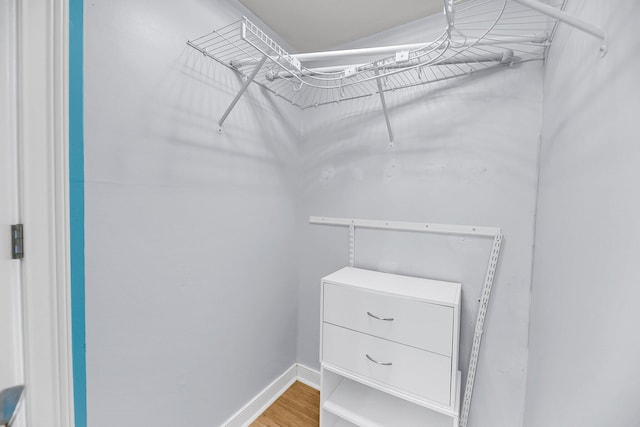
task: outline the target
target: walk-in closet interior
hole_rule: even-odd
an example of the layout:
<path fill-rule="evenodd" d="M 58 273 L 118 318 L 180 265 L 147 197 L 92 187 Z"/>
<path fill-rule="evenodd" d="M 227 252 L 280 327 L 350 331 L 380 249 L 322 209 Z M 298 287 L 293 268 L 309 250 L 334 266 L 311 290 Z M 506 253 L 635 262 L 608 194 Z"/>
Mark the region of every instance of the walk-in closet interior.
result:
<path fill-rule="evenodd" d="M 86 389 L 88 427 L 249 426 L 295 379 L 320 390 L 320 426 L 455 427 L 569 427 L 640 426 L 640 336 L 638 328 L 640 229 L 640 2 L 633 0 L 419 0 L 375 1 L 139 0 L 84 0 L 83 7 Z"/>

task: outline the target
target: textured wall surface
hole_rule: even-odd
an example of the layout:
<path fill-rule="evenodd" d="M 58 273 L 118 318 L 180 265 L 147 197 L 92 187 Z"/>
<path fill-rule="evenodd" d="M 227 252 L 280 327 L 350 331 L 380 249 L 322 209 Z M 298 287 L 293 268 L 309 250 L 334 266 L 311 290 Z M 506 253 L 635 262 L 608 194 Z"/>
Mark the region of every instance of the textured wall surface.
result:
<path fill-rule="evenodd" d="M 588 427 L 640 425 L 640 367 L 640 335 L 637 330 L 640 318 L 637 306 L 640 299 L 640 271 L 637 266 L 640 252 L 640 199 L 637 192 L 640 179 L 640 133 L 638 126 L 640 107 L 640 3 L 632 0 L 614 2 L 568 1 L 568 12 L 608 31 L 608 54 L 601 59 L 598 39 L 561 25 L 549 56 L 545 74 L 543 131 L 540 161 L 540 180 L 532 302 L 529 375 L 527 382 L 525 427 L 553 427 L 576 426 Z"/>
<path fill-rule="evenodd" d="M 173 1 L 117 0 L 85 3 L 86 223 L 86 278 L 88 417 L 90 426 L 210 426 L 219 425 L 296 361 L 297 284 L 295 267 L 296 145 L 300 138 L 300 112 L 252 87 L 226 121 L 224 134 L 218 135 L 216 122 L 243 83 L 231 72 L 187 47 L 186 41 L 236 20 L 243 13 L 227 1 Z"/>
<path fill-rule="evenodd" d="M 300 281 L 298 357 L 303 364 L 319 368 L 319 282 L 321 277 L 347 264 L 348 232 L 346 228 L 308 225 L 309 215 L 493 226 L 502 227 L 505 238 L 482 348 L 470 422 L 474 426 L 511 427 L 519 425 L 522 419 L 527 359 L 527 339 L 537 170 L 536 166 L 542 106 L 542 63 L 538 62 L 416 89 L 401 90 L 388 94 L 391 120 L 396 137 L 395 148 L 389 149 L 384 117 L 377 97 L 305 111 L 300 216 Z M 356 265 L 372 269 L 461 282 L 463 286 L 461 367 L 466 372 L 477 307 L 492 240 L 377 231 L 356 231 Z"/>

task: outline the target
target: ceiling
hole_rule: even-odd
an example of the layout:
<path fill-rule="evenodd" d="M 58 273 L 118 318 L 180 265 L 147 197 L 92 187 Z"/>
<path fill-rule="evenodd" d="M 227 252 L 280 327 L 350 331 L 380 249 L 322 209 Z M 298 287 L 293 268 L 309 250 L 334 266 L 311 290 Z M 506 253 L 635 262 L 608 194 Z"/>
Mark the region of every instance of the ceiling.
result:
<path fill-rule="evenodd" d="M 365 37 L 436 13 L 441 13 L 443 9 L 443 0 L 318 0 L 312 1 L 290 0 L 241 0 L 239 1 L 295 49 L 297 53 L 328 50 L 345 43 Z"/>

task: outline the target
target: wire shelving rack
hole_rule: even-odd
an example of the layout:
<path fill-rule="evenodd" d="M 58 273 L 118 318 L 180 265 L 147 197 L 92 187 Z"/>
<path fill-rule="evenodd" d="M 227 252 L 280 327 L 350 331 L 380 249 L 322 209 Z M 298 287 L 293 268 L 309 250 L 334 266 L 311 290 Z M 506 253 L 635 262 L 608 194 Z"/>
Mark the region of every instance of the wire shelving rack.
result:
<path fill-rule="evenodd" d="M 524 62 L 544 59 L 557 25 L 560 20 L 606 41 L 606 34 L 598 28 L 578 20 L 562 11 L 566 0 L 550 0 L 552 4 L 543 3 L 537 0 L 443 0 L 443 30 L 432 41 L 401 45 L 295 54 L 289 53 L 246 17 L 187 42 L 190 47 L 245 77 L 245 84 L 219 121 L 220 128 L 243 93 L 252 81 L 273 94 L 303 109 L 376 95 L 380 96 L 391 142 L 393 138 L 385 99 L 385 92 L 461 77 L 480 71 L 491 70 Z M 344 58 L 354 58 L 359 60 L 344 66 Z M 606 44 L 601 49 L 606 53 Z"/>

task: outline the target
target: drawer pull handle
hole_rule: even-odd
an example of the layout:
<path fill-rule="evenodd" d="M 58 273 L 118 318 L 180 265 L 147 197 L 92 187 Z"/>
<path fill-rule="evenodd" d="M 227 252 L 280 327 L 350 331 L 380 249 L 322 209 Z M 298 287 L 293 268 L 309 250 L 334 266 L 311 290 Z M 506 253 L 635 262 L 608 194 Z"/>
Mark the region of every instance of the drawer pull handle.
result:
<path fill-rule="evenodd" d="M 367 312 L 367 315 L 378 320 L 385 321 L 392 321 L 395 319 L 393 318 L 386 318 L 380 317 L 375 315 L 370 312 Z"/>
<path fill-rule="evenodd" d="M 374 359 L 368 354 L 365 354 L 366 358 L 372 362 L 378 364 L 378 365 L 391 366 L 392 364 L 392 362 L 381 362 Z"/>

